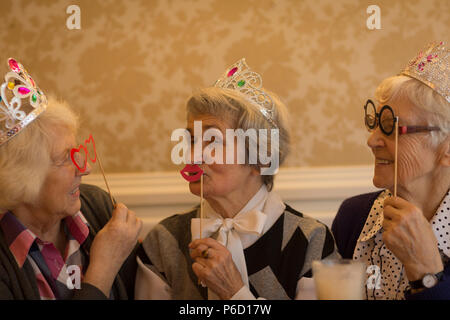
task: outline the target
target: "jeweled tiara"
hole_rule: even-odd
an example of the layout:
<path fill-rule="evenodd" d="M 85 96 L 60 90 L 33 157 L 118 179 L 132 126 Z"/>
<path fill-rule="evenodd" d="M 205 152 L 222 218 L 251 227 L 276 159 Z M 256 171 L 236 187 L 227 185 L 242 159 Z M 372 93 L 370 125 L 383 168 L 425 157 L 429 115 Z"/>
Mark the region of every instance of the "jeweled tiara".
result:
<path fill-rule="evenodd" d="M 273 120 L 274 110 L 274 103 L 271 97 L 262 90 L 262 79 L 260 75 L 250 69 L 246 63 L 245 58 L 243 58 L 227 69 L 223 76 L 216 81 L 214 85 L 216 87 L 234 90 L 243 94 L 248 100 L 257 105 L 262 114 L 273 127 L 277 128 L 277 126 Z"/>
<path fill-rule="evenodd" d="M 450 103 L 450 63 L 449 59 L 450 55 L 450 50 L 445 46 L 444 42 L 434 42 L 426 46 L 424 50 L 420 51 L 416 57 L 410 61 L 408 65 L 401 73 L 402 74 L 416 79 L 427 85 L 445 98 Z"/>
<path fill-rule="evenodd" d="M 13 58 L 9 58 L 7 62 L 11 71 L 7 72 L 5 76 L 5 81 L 0 88 L 0 145 L 4 143 L 16 135 L 41 114 L 47 108 L 47 99 L 43 92 L 37 87 L 35 82 L 22 65 Z"/>

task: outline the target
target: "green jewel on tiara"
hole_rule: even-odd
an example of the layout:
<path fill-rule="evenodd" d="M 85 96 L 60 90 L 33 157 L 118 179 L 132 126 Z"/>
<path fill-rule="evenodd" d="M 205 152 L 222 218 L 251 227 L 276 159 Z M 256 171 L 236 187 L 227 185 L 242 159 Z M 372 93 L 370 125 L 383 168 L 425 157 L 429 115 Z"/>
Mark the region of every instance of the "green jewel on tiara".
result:
<path fill-rule="evenodd" d="M 246 98 L 257 106 L 267 121 L 275 128 L 277 128 L 277 126 L 273 120 L 274 106 L 274 102 L 270 96 L 262 90 L 262 79 L 260 75 L 250 69 L 246 63 L 245 58 L 243 58 L 227 69 L 223 76 L 217 80 L 214 86 L 219 88 L 235 90 L 243 94 Z"/>

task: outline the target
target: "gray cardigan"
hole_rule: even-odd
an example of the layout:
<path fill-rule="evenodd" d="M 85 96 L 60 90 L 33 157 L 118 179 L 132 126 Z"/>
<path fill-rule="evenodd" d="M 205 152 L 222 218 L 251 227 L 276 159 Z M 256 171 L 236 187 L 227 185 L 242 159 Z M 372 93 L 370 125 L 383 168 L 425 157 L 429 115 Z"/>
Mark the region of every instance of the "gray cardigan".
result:
<path fill-rule="evenodd" d="M 0 228 L 0 300 L 12 299 L 17 300 L 39 300 L 40 297 L 34 272 L 28 260 L 24 263 L 23 268 L 19 268 L 6 243 L 4 235 Z M 80 188 L 81 210 L 89 225 L 90 232 L 82 247 L 88 253 L 93 240 L 96 234 L 107 222 L 111 218 L 112 206 L 111 201 L 107 193 L 101 189 L 95 186 L 82 184 Z M 134 296 L 134 285 L 137 265 L 136 264 L 136 250 L 134 250 L 125 262 L 115 279 L 112 289 L 112 294 L 115 299 L 132 299 Z M 72 299 L 81 300 L 108 299 L 97 287 L 82 282 L 80 290 L 75 290 Z"/>

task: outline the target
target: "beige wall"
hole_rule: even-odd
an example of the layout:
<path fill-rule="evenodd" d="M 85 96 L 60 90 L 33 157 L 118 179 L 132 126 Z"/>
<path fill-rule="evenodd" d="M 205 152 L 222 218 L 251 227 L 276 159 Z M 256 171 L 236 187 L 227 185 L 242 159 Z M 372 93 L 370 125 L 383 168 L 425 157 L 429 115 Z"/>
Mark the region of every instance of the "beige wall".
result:
<path fill-rule="evenodd" d="M 6 58 L 12 56 L 21 61 L 46 93 L 52 93 L 68 101 L 82 118 L 81 139 L 93 134 L 106 171 L 112 173 L 167 171 L 177 169 L 170 161 L 170 152 L 174 144 L 169 140 L 172 130 L 185 126 L 184 101 L 195 88 L 211 85 L 229 65 L 244 56 L 252 69 L 262 74 L 265 87 L 277 93 L 290 109 L 293 128 L 293 151 L 287 162 L 288 167 L 310 166 L 361 165 L 372 163 L 370 153 L 365 144 L 366 134 L 363 124 L 362 106 L 367 98 L 372 96 L 377 84 L 384 78 L 397 73 L 419 49 L 432 39 L 448 40 L 450 21 L 450 0 L 361 1 L 353 0 L 276 1 L 254 0 L 204 0 L 80 1 L 0 0 L 0 71 L 6 72 Z M 68 30 L 66 26 L 66 7 L 77 3 L 81 9 L 81 30 Z M 368 30 L 366 9 L 371 3 L 381 7 L 381 30 Z"/>

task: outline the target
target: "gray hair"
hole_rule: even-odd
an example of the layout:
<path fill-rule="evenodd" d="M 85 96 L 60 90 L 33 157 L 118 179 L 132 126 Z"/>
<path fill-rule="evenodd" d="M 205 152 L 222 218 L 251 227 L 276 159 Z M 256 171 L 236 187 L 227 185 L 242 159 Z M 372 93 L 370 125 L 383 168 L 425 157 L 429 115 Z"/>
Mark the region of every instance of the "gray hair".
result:
<path fill-rule="evenodd" d="M 252 128 L 256 130 L 263 129 L 267 129 L 269 133 L 273 127 L 262 114 L 258 106 L 249 100 L 241 93 L 228 89 L 224 89 L 213 87 L 209 87 L 197 91 L 187 100 L 187 116 L 208 114 L 220 119 L 228 119 L 235 129 L 241 129 L 245 131 Z M 272 119 L 279 130 L 279 144 L 277 152 L 279 152 L 279 166 L 284 162 L 290 150 L 290 133 L 288 121 L 288 116 L 286 107 L 275 94 L 264 90 L 272 99 L 274 103 L 274 110 Z M 262 175 L 262 181 L 267 187 L 269 191 L 273 188 L 274 179 L 274 175 Z M 271 145 L 271 135 L 268 133 L 267 140 L 268 145 Z M 246 152 L 248 156 L 249 147 L 246 142 Z M 260 168 L 264 165 L 258 164 L 256 166 Z"/>
<path fill-rule="evenodd" d="M 390 100 L 402 99 L 407 98 L 414 106 L 430 115 L 427 119 L 428 121 L 427 126 L 439 126 L 441 131 L 431 131 L 431 144 L 436 146 L 444 140 L 448 136 L 450 128 L 450 104 L 445 99 L 445 98 L 429 87 L 416 79 L 406 76 L 400 75 L 391 77 L 390 77 L 382 81 L 376 90 L 375 95 L 376 98 L 380 104 L 384 104 Z"/>
<path fill-rule="evenodd" d="M 78 118 L 70 109 L 66 103 L 49 96 L 47 109 L 36 119 L 14 137 L 0 146 L 0 191 L 0 208 L 4 210 L 12 210 L 22 203 L 35 204 L 38 198 L 39 193 L 46 178 L 52 163 L 51 155 L 52 149 L 51 132 L 54 127 L 61 126 L 66 127 L 75 133 L 78 128 Z"/>

